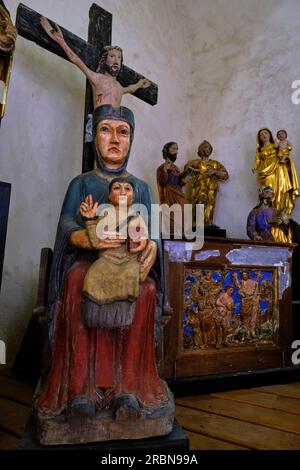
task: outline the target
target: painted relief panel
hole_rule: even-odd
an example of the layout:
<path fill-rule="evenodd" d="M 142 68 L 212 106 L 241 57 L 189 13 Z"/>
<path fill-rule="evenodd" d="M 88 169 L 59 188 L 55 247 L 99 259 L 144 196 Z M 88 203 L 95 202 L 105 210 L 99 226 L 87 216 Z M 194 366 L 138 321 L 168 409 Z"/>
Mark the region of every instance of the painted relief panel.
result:
<path fill-rule="evenodd" d="M 247 346 L 251 345 L 256 346 L 264 344 L 277 344 L 278 336 L 279 320 L 277 290 L 277 274 L 275 269 L 264 269 L 245 266 L 231 269 L 201 268 L 186 267 L 184 274 L 184 299 L 183 328 L 179 330 L 183 332 L 182 345 L 183 352 L 187 352 L 209 348 L 220 349 L 224 347 Z"/>

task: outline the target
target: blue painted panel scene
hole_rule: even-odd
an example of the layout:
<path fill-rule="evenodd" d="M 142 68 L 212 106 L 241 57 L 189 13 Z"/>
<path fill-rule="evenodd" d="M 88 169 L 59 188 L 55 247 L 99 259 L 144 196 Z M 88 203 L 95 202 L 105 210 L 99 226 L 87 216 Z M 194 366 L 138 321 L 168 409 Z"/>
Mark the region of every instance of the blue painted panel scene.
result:
<path fill-rule="evenodd" d="M 222 270 L 186 268 L 184 282 L 183 344 L 183 350 L 195 350 L 209 348 L 217 348 L 230 347 L 253 344 L 275 344 L 278 329 L 277 308 L 275 300 L 275 277 L 273 269 L 254 269 L 245 267 Z"/>

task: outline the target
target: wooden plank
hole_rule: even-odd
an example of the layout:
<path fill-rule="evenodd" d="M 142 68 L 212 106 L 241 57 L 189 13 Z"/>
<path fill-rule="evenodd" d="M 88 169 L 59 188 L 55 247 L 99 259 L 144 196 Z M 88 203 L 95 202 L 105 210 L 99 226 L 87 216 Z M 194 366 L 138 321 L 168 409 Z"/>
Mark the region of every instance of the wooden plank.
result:
<path fill-rule="evenodd" d="M 32 405 L 32 398 L 34 390 L 33 386 L 22 382 L 19 382 L 11 378 L 0 375 L 0 396 L 13 400 L 25 405 L 30 406 Z"/>
<path fill-rule="evenodd" d="M 203 411 L 205 411 L 223 416 L 237 419 L 242 421 L 246 421 L 251 423 L 269 427 L 283 431 L 295 433 L 300 435 L 300 423 L 299 416 L 283 411 L 267 409 L 250 404 L 239 405 L 235 401 L 204 395 L 204 396 L 180 398 L 176 400 L 176 403 Z"/>
<path fill-rule="evenodd" d="M 0 450 L 16 450 L 18 446 L 19 442 L 19 439 L 11 435 L 0 431 Z"/>
<path fill-rule="evenodd" d="M 253 388 L 253 390 L 257 390 L 264 391 L 264 392 L 278 395 L 292 398 L 296 399 L 300 399 L 300 389 L 297 384 L 282 384 L 278 385 L 273 385 L 257 388 Z"/>
<path fill-rule="evenodd" d="M 269 349 L 265 348 L 257 348 L 253 347 L 228 347 L 221 350 L 209 349 L 181 354 L 176 361 L 176 377 L 180 378 L 196 376 L 202 376 L 219 373 L 231 373 L 249 370 L 254 371 L 262 369 L 282 367 L 282 352 L 271 347 Z"/>
<path fill-rule="evenodd" d="M 289 413 L 300 414 L 300 400 L 292 398 L 279 396 L 273 394 L 262 392 L 258 389 L 248 389 L 250 390 L 244 389 L 246 390 L 241 390 L 215 393 L 210 395 L 212 396 L 229 400 L 233 400 L 240 403 L 246 403 L 267 408 L 289 412 Z"/>
<path fill-rule="evenodd" d="M 212 438 L 208 436 L 190 431 L 188 431 L 188 435 L 190 440 L 190 450 L 250 450 L 244 447 L 229 443 L 228 442 Z"/>
<path fill-rule="evenodd" d="M 10 433 L 17 437 L 21 437 L 25 427 L 28 418 L 31 412 L 30 408 L 21 404 L 8 400 L 4 398 L 0 398 L 0 429 L 1 429 Z"/>
<path fill-rule="evenodd" d="M 202 434 L 238 445 L 246 447 L 249 449 L 264 450 L 298 450 L 300 447 L 300 436 L 296 434 L 290 433 L 243 421 L 236 419 L 225 417 L 178 405 L 176 408 L 176 417 L 180 423 L 186 430 Z"/>
<path fill-rule="evenodd" d="M 292 386 L 298 389 L 300 389 L 300 382 L 296 382 L 289 385 L 294 385 Z"/>

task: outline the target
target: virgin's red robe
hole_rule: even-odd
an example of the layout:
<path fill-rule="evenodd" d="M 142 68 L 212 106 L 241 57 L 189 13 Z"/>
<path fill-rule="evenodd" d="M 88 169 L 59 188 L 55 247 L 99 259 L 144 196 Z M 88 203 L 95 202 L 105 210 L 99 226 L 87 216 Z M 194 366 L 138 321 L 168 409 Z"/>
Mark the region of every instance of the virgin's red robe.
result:
<path fill-rule="evenodd" d="M 83 303 L 82 292 L 84 278 L 91 264 L 90 260 L 80 260 L 74 263 L 66 276 L 61 305 L 55 319 L 53 335 L 52 356 L 51 368 L 36 403 L 39 413 L 51 415 L 58 414 L 64 410 L 73 398 L 84 396 L 96 402 L 97 398 L 97 389 L 111 389 L 114 396 L 123 393 L 135 395 L 142 405 L 148 407 L 161 405 L 168 401 L 166 384 L 159 378 L 155 357 L 154 323 L 156 304 L 156 289 L 154 281 L 148 277 L 141 286 L 140 294 L 136 302 L 136 310 L 132 325 L 123 331 L 119 329 L 107 330 L 85 327 L 82 316 L 82 307 Z"/>

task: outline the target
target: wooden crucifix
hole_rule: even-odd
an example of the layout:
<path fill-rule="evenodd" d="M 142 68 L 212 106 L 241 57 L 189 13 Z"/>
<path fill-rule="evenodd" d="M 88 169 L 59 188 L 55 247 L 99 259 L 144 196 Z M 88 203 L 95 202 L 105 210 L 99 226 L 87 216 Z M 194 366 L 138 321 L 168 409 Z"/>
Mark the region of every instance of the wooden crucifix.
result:
<path fill-rule="evenodd" d="M 112 14 L 95 4 L 92 4 L 89 13 L 89 19 L 88 42 L 85 41 L 62 27 L 60 27 L 66 42 L 71 49 L 84 63 L 89 68 L 93 71 L 97 70 L 102 52 L 105 46 L 111 44 L 112 22 Z M 40 23 L 41 14 L 38 13 L 22 4 L 20 4 L 17 11 L 17 15 L 16 24 L 19 34 L 27 39 L 35 42 L 40 46 L 58 55 L 67 60 L 69 60 L 62 48 L 47 35 Z M 150 82 L 150 86 L 146 88 L 141 88 L 133 93 L 135 96 L 152 105 L 157 104 L 157 95 L 158 89 L 156 83 Z M 118 77 L 118 81 L 123 87 L 127 87 L 143 78 L 141 75 L 123 64 Z M 83 151 L 82 171 L 86 172 L 94 169 L 94 153 L 92 143 L 88 143 L 84 142 Z M 87 116 L 93 112 L 93 98 L 91 86 L 87 80 L 86 88 L 85 115 L 84 132 L 85 132 Z"/>

